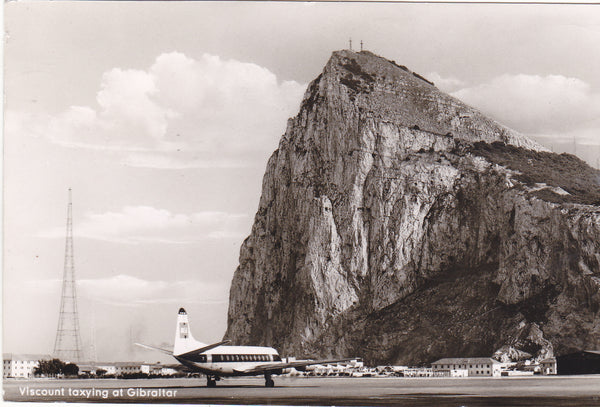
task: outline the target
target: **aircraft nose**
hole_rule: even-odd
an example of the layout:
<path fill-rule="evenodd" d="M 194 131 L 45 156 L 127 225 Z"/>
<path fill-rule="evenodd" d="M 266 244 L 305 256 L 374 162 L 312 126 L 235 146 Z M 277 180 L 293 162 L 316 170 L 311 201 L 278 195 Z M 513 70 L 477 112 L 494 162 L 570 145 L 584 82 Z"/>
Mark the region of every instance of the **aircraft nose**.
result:
<path fill-rule="evenodd" d="M 184 308 L 180 308 L 178 312 L 178 314 L 187 314 Z"/>

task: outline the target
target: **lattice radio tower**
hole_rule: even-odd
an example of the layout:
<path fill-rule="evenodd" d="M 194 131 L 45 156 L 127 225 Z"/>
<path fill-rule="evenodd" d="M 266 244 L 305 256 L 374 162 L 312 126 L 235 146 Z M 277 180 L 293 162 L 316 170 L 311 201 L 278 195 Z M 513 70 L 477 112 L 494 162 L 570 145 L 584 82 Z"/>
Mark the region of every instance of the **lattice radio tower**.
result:
<path fill-rule="evenodd" d="M 77 302 L 73 245 L 72 214 L 72 204 L 71 189 L 69 188 L 69 195 L 67 215 L 66 240 L 63 279 L 61 297 L 60 312 L 57 331 L 54 348 L 54 356 L 64 361 L 76 362 L 82 360 L 82 343 L 80 335 Z"/>

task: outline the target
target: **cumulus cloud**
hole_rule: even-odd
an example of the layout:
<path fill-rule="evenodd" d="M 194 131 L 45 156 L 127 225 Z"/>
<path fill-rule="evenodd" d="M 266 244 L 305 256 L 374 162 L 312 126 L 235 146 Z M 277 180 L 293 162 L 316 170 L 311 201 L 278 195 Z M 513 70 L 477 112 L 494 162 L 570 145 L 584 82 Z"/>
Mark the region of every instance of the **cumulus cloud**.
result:
<path fill-rule="evenodd" d="M 439 73 L 435 72 L 431 72 L 426 75 L 427 79 L 435 83 L 436 87 L 445 92 L 452 92 L 462 88 L 467 84 L 465 82 L 457 78 L 453 77 L 442 77 Z"/>
<path fill-rule="evenodd" d="M 120 274 L 109 278 L 91 279 L 82 279 L 78 281 L 79 286 L 82 297 L 101 302 L 130 305 L 158 304 L 203 303 L 220 303 L 226 301 L 228 289 L 228 284 L 211 283 L 194 280 L 171 281 L 157 280 L 147 280 L 128 275 Z"/>
<path fill-rule="evenodd" d="M 164 209 L 158 209 L 147 206 L 127 206 L 116 212 L 95 213 L 87 212 L 84 217 L 74 228 L 73 234 L 78 237 L 123 243 L 159 242 L 180 244 L 197 242 L 206 239 L 241 238 L 249 232 L 249 217 L 245 214 L 237 214 L 215 211 L 208 211 L 189 214 L 174 214 Z M 64 229 L 58 227 L 38 234 L 39 237 L 56 238 L 64 238 Z"/>
<path fill-rule="evenodd" d="M 275 148 L 279 137 L 285 129 L 287 118 L 296 114 L 306 85 L 292 81 L 279 81 L 271 71 L 255 64 L 223 59 L 217 56 L 205 54 L 197 60 L 177 52 L 160 54 L 147 70 L 114 68 L 104 73 L 96 98 L 98 106 L 73 106 L 56 115 L 36 115 L 11 111 L 7 116 L 7 132 L 48 138 L 55 143 L 69 147 L 108 150 L 120 153 L 124 163 L 136 166 L 167 168 L 246 165 L 257 156 L 263 158 Z M 242 156 L 242 164 L 237 163 Z"/>
<path fill-rule="evenodd" d="M 131 306 L 142 306 L 148 304 L 219 304 L 227 301 L 229 287 L 228 283 L 219 283 L 194 280 L 167 281 L 161 280 L 148 280 L 125 274 L 119 274 L 107 278 L 87 279 L 77 279 L 78 296 L 83 299 L 112 305 Z M 59 290 L 61 281 L 56 279 L 48 279 L 46 280 L 34 280 L 25 282 L 24 289 L 34 292 L 46 292 Z"/>
<path fill-rule="evenodd" d="M 556 75 L 541 76 L 520 74 L 516 75 L 505 74 L 495 78 L 488 82 L 471 87 L 464 88 L 453 93 L 454 96 L 492 116 L 501 122 L 521 132 L 533 134 L 561 134 L 581 129 L 589 129 L 597 123 L 596 119 L 600 116 L 600 93 L 593 92 L 589 84 L 579 79 Z"/>

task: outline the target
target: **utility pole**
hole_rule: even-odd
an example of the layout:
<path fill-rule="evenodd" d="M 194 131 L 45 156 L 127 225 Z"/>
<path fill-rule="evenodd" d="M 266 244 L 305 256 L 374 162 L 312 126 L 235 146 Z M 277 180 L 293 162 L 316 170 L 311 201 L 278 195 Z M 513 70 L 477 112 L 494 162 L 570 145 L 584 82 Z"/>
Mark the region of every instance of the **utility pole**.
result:
<path fill-rule="evenodd" d="M 363 42 L 361 39 L 360 46 L 360 50 L 362 53 L 363 49 Z"/>
<path fill-rule="evenodd" d="M 69 188 L 67 218 L 65 254 L 59 319 L 54 348 L 54 356 L 65 361 L 74 362 L 78 362 L 82 360 L 81 340 L 79 328 L 74 262 L 73 239 L 72 216 L 72 203 L 71 188 Z"/>
<path fill-rule="evenodd" d="M 352 40 L 350 37 L 349 42 L 349 48 L 352 52 Z"/>

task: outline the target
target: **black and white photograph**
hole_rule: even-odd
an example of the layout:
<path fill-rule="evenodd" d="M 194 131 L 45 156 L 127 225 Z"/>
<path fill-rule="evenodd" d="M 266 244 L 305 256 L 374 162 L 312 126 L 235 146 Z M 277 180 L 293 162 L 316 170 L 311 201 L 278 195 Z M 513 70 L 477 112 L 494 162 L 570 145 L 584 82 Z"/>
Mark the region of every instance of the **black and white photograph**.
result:
<path fill-rule="evenodd" d="M 33 402 L 312 406 L 600 406 L 600 3 L 327 1 L 19 1 L 3 4 L 3 115 L 2 336 L 4 401 L 18 407 Z"/>

